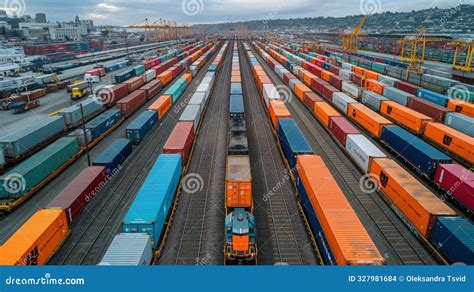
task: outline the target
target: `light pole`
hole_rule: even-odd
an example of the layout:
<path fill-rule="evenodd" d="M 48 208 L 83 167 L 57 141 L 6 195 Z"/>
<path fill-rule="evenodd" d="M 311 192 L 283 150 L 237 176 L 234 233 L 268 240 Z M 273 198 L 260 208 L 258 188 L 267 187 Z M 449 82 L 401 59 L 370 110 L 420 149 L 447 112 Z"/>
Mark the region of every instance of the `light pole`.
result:
<path fill-rule="evenodd" d="M 81 115 L 81 120 L 83 133 L 84 137 L 86 154 L 88 163 L 88 166 L 91 166 L 91 161 L 88 144 L 88 140 L 85 125 L 85 120 L 84 116 L 83 107 L 82 103 L 79 103 Z"/>

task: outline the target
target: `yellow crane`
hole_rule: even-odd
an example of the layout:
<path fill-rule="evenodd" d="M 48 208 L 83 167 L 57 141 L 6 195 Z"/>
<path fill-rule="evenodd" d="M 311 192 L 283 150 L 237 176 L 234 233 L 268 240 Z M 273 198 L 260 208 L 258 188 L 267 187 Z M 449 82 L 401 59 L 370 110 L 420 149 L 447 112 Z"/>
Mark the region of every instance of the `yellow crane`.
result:
<path fill-rule="evenodd" d="M 361 34 L 360 32 L 363 25 L 368 15 L 364 15 L 357 26 L 355 26 L 352 32 L 343 34 L 339 34 L 338 36 L 341 37 L 341 47 L 343 51 L 348 52 L 356 52 L 358 51 L 359 43 L 359 39 L 358 41 L 359 36 L 365 36 L 368 34 Z"/>
<path fill-rule="evenodd" d="M 132 25 L 127 26 L 127 28 L 131 29 L 143 29 L 147 32 L 146 39 L 153 41 L 165 40 L 176 39 L 180 36 L 189 36 L 193 34 L 189 32 L 192 31 L 192 27 L 186 24 L 179 25 L 175 22 L 165 20 L 161 18 L 159 20 L 151 21 L 146 18 L 145 20 L 139 23 Z"/>
<path fill-rule="evenodd" d="M 411 72 L 416 72 L 420 74 L 422 73 L 422 69 L 421 65 L 424 63 L 425 57 L 425 51 L 428 43 L 443 41 L 438 38 L 427 38 L 425 28 L 420 28 L 416 35 L 408 36 L 398 41 L 401 46 L 400 61 L 410 63 L 407 71 L 407 75 Z"/>
<path fill-rule="evenodd" d="M 466 72 L 470 72 L 474 71 L 474 68 L 471 67 L 474 53 L 474 40 L 468 41 L 456 41 L 449 43 L 451 45 L 455 47 L 455 53 L 452 67 L 454 70 L 458 70 Z"/>

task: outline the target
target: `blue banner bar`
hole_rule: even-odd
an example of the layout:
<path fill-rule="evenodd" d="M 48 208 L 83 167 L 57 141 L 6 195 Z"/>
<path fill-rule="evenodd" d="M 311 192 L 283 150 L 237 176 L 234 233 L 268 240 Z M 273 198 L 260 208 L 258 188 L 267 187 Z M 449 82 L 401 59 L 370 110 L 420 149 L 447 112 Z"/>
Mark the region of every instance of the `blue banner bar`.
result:
<path fill-rule="evenodd" d="M 62 291 L 219 291 L 223 292 L 236 291 L 349 291 L 353 292 L 360 291 L 366 292 L 371 291 L 412 291 L 449 292 L 474 291 L 473 279 L 474 275 L 472 266 L 428 267 L 323 267 L 313 266 L 309 267 L 269 266 L 262 267 L 186 266 L 119 267 L 87 266 L 76 267 L 68 266 L 44 266 L 42 267 L 0 267 L 0 291 Z"/>

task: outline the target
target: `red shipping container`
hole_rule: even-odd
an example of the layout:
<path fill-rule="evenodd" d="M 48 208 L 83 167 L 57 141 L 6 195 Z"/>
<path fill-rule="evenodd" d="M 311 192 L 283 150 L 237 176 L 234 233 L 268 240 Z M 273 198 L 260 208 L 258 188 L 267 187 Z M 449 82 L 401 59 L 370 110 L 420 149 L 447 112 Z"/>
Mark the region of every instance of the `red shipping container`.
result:
<path fill-rule="evenodd" d="M 123 113 L 127 118 L 143 105 L 146 101 L 146 92 L 142 90 L 136 90 L 121 100 L 117 102 L 117 108 L 119 108 Z"/>
<path fill-rule="evenodd" d="M 182 70 L 181 67 L 177 67 L 178 66 L 174 67 L 171 67 L 170 69 L 172 73 L 173 77 L 174 78 L 178 76 L 178 75 L 181 71 Z"/>
<path fill-rule="evenodd" d="M 103 104 L 108 106 L 114 104 L 121 99 L 128 95 L 128 88 L 127 84 L 118 84 L 116 85 L 112 85 L 106 86 L 100 89 L 98 94 L 100 97 Z"/>
<path fill-rule="evenodd" d="M 46 209 L 64 209 L 69 222 L 73 222 L 83 211 L 88 204 L 106 183 L 105 167 L 99 166 L 92 166 L 86 168 L 49 203 L 46 207 Z"/>
<path fill-rule="evenodd" d="M 162 65 L 158 65 L 151 68 L 154 70 L 155 70 L 157 75 L 161 74 L 162 73 L 166 70 L 164 66 Z"/>
<path fill-rule="evenodd" d="M 160 92 L 163 87 L 163 86 L 160 80 L 153 80 L 146 84 L 140 88 L 140 90 L 144 90 L 146 95 L 147 100 L 149 100 L 156 96 Z"/>
<path fill-rule="evenodd" d="M 331 101 L 332 101 L 333 93 L 338 92 L 339 90 L 331 85 L 327 84 L 323 86 L 321 94 L 322 96 Z"/>
<path fill-rule="evenodd" d="M 420 87 L 407 82 L 401 81 L 397 81 L 397 82 L 395 85 L 396 88 L 411 94 L 416 96 L 417 95 L 417 91 Z"/>
<path fill-rule="evenodd" d="M 336 75 L 331 75 L 330 78 L 330 84 L 332 85 L 339 90 L 341 90 L 342 84 L 343 79 L 340 77 Z"/>
<path fill-rule="evenodd" d="M 283 80 L 286 85 L 289 85 L 289 80 L 292 79 L 296 79 L 296 77 L 291 73 L 285 73 L 283 76 Z"/>
<path fill-rule="evenodd" d="M 339 73 L 340 69 L 337 67 L 333 65 L 331 65 L 330 69 L 330 73 L 331 72 L 334 74 L 339 75 Z"/>
<path fill-rule="evenodd" d="M 321 94 L 323 90 L 323 86 L 325 86 L 330 85 L 327 82 L 319 78 L 314 78 L 316 79 L 312 79 L 312 81 L 311 88 L 315 90 L 316 91 Z"/>
<path fill-rule="evenodd" d="M 138 77 L 134 77 L 124 82 L 123 83 L 123 84 L 127 84 L 128 88 L 128 92 L 131 93 L 137 89 L 144 85 L 144 83 L 143 76 L 136 76 Z"/>
<path fill-rule="evenodd" d="M 362 76 L 353 72 L 351 76 L 351 81 L 358 85 L 362 87 L 364 86 L 364 84 Z"/>
<path fill-rule="evenodd" d="M 434 182 L 443 188 L 449 194 L 450 194 L 472 211 L 474 210 L 474 176 L 473 172 L 460 165 L 454 164 L 440 164 L 437 169 Z"/>
<path fill-rule="evenodd" d="M 193 122 L 178 122 L 175 127 L 173 131 L 166 142 L 163 148 L 163 153 L 168 154 L 181 154 L 183 165 L 185 165 L 189 157 L 190 152 L 194 139 L 194 126 Z"/>
<path fill-rule="evenodd" d="M 317 93 L 311 92 L 304 92 L 304 99 L 303 97 L 304 103 L 311 109 L 311 113 L 313 111 L 314 107 L 314 103 L 317 102 L 322 101 L 321 97 L 316 94 Z"/>
<path fill-rule="evenodd" d="M 446 115 L 450 110 L 444 107 L 435 104 L 417 97 L 411 97 L 408 102 L 407 107 L 432 118 L 434 122 L 443 123 Z"/>
<path fill-rule="evenodd" d="M 359 130 L 356 129 L 345 117 L 341 116 L 333 116 L 335 117 L 330 117 L 329 126 L 330 131 L 331 131 L 336 138 L 342 145 L 344 148 L 346 143 L 347 135 L 352 134 L 360 134 Z"/>

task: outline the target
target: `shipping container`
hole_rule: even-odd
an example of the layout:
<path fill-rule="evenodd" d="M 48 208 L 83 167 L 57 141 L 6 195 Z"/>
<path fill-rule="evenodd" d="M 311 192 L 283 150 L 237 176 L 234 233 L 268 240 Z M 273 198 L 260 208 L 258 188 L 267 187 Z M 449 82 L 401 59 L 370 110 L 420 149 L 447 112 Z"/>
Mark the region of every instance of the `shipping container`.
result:
<path fill-rule="evenodd" d="M 408 104 L 410 98 L 416 97 L 415 96 L 396 88 L 392 87 L 385 87 L 383 95 L 391 100 L 396 102 L 404 106 Z"/>
<path fill-rule="evenodd" d="M 172 101 L 172 97 L 169 95 L 162 95 L 151 105 L 148 108 L 148 110 L 156 111 L 158 115 L 158 120 L 161 121 L 165 115 L 171 108 L 173 104 Z"/>
<path fill-rule="evenodd" d="M 349 134 L 346 138 L 346 142 L 345 147 L 346 151 L 359 168 L 363 170 L 364 173 L 368 173 L 371 162 L 374 158 L 383 158 L 387 156 L 375 145 L 367 138 L 363 135 L 359 134 Z"/>
<path fill-rule="evenodd" d="M 22 162 L 16 165 L 12 168 L 0 178 L 0 199 L 16 199 L 21 197 L 28 192 L 34 187 L 43 182 L 43 180 L 52 174 L 62 166 L 76 154 L 79 152 L 79 147 L 76 138 L 72 137 L 64 137 L 59 139 Z"/>
<path fill-rule="evenodd" d="M 416 111 L 432 118 L 434 122 L 443 123 L 444 123 L 445 118 L 446 114 L 450 112 L 447 108 L 443 107 L 417 97 L 413 97 L 412 99 L 411 97 L 407 106 L 408 107 Z"/>
<path fill-rule="evenodd" d="M 353 120 L 363 128 L 371 135 L 378 138 L 380 135 L 383 127 L 387 125 L 393 125 L 390 121 L 381 116 L 365 106 L 361 104 L 357 104 L 353 103 L 354 104 L 349 104 L 348 117 Z"/>
<path fill-rule="evenodd" d="M 307 141 L 305 137 L 294 120 L 290 118 L 281 118 L 278 122 L 278 137 L 280 141 L 282 149 L 284 153 L 289 166 L 292 170 L 295 168 L 297 155 L 306 154 L 313 154 L 311 147 Z"/>
<path fill-rule="evenodd" d="M 379 113 L 381 104 L 384 101 L 388 101 L 389 99 L 379 94 L 372 91 L 367 90 L 363 92 L 361 100 L 362 103 L 371 109 Z"/>
<path fill-rule="evenodd" d="M 322 98 L 315 93 L 313 92 L 306 92 L 304 96 L 304 100 L 303 100 L 307 107 L 312 110 L 314 109 L 314 105 L 317 101 L 318 102 L 322 101 Z"/>
<path fill-rule="evenodd" d="M 393 101 L 385 101 L 381 103 L 380 113 L 385 117 L 389 118 L 396 123 L 404 127 L 412 132 L 416 134 L 421 134 L 424 130 L 425 127 L 428 122 L 432 122 L 432 119 L 429 117 L 416 111 L 399 104 Z"/>
<path fill-rule="evenodd" d="M 98 265 L 105 266 L 147 266 L 151 265 L 153 254 L 150 238 L 150 235 L 143 233 L 121 233 L 116 235 Z"/>
<path fill-rule="evenodd" d="M 263 87 L 263 95 L 265 103 L 268 109 L 270 105 L 269 104 L 270 101 L 275 100 L 280 100 L 281 98 L 280 94 L 277 89 L 273 84 L 264 84 Z"/>
<path fill-rule="evenodd" d="M 248 155 L 229 155 L 227 160 L 226 183 L 226 208 L 246 208 L 250 209 L 252 206 L 252 182 L 250 161 Z"/>
<path fill-rule="evenodd" d="M 157 74 L 156 75 L 156 70 L 150 69 L 152 70 L 147 70 L 143 76 L 145 84 L 146 83 L 147 83 L 155 79 Z"/>
<path fill-rule="evenodd" d="M 343 81 L 342 84 L 342 92 L 346 93 L 347 94 L 353 98 L 357 100 L 359 100 L 361 96 L 363 91 L 363 87 L 358 86 L 355 84 L 351 82 L 347 81 Z"/>
<path fill-rule="evenodd" d="M 358 102 L 344 93 L 340 92 L 337 92 L 333 94 L 333 97 L 332 101 L 333 105 L 341 111 L 346 115 L 348 112 L 348 105 L 351 103 L 356 103 Z"/>
<path fill-rule="evenodd" d="M 384 260 L 360 220 L 343 193 L 329 170 L 321 158 L 315 155 L 304 155 L 298 156 L 296 169 L 297 173 L 296 183 L 303 207 L 308 217 L 311 228 L 320 250 L 323 260 L 326 265 L 380 265 L 384 264 Z"/>
<path fill-rule="evenodd" d="M 285 105 L 285 102 L 280 100 L 273 100 L 271 101 L 270 102 L 269 111 L 272 124 L 275 130 L 279 129 L 278 128 L 278 120 L 281 118 L 291 118 L 291 113 L 290 113 Z"/>
<path fill-rule="evenodd" d="M 22 225 L 0 248 L 0 266 L 10 266 L 25 265 L 30 266 L 45 265 L 58 249 L 67 237 L 69 230 L 66 216 L 64 210 L 39 210 Z"/>
<path fill-rule="evenodd" d="M 308 92 L 312 92 L 312 90 L 305 85 L 301 83 L 302 84 L 295 84 L 294 91 L 297 97 L 301 100 L 303 100 L 304 96 L 304 94 Z"/>
<path fill-rule="evenodd" d="M 0 137 L 0 146 L 3 150 L 5 157 L 14 159 L 29 152 L 53 137 L 64 131 L 65 127 L 65 121 L 63 117 L 59 116 L 54 116 L 50 117 L 44 117 L 33 122 L 27 122 L 20 125 L 11 133 Z"/>
<path fill-rule="evenodd" d="M 331 117 L 335 117 L 340 116 L 339 112 L 326 102 L 317 102 L 315 103 L 314 104 L 314 114 L 318 120 L 322 123 L 328 128 L 329 126 L 329 121 Z"/>
<path fill-rule="evenodd" d="M 376 80 L 370 79 L 366 79 L 364 82 L 364 87 L 367 89 L 380 95 L 382 95 L 386 86 L 385 84 Z"/>
<path fill-rule="evenodd" d="M 402 81 L 398 81 L 395 87 L 412 95 L 417 95 L 417 92 L 420 87 L 407 82 Z"/>
<path fill-rule="evenodd" d="M 459 100 L 450 99 L 448 102 L 447 108 L 452 111 L 458 112 L 467 116 L 474 118 L 474 104 Z"/>
<path fill-rule="evenodd" d="M 110 175 L 120 170 L 121 166 L 127 158 L 132 152 L 132 144 L 130 140 L 123 138 L 119 138 L 113 142 L 102 152 L 96 157 L 92 161 L 92 165 L 97 166 L 101 166 L 105 167 L 107 175 Z"/>
<path fill-rule="evenodd" d="M 447 192 L 447 193 L 455 198 L 464 205 L 468 209 L 472 212 L 474 209 L 474 175 L 472 171 L 460 165 L 456 164 L 440 164 L 437 169 L 435 174 L 434 183 L 438 185 Z"/>
<path fill-rule="evenodd" d="M 474 265 L 474 239 L 471 234 L 474 234 L 474 225 L 468 220 L 458 217 L 440 217 L 437 221 L 432 233 L 431 240 L 434 244 L 448 259 L 451 264 L 463 264 L 471 266 Z"/>
<path fill-rule="evenodd" d="M 119 100 L 128 95 L 128 85 L 126 84 L 118 84 L 116 85 L 107 85 L 98 90 L 98 94 L 99 95 L 103 105 L 113 105 Z"/>
<path fill-rule="evenodd" d="M 134 144 L 139 144 L 151 130 L 154 125 L 158 123 L 158 115 L 156 111 L 147 110 L 141 114 L 127 126 L 126 131 L 126 135 L 129 140 Z"/>
<path fill-rule="evenodd" d="M 146 96 L 147 100 L 149 100 L 157 96 L 160 91 L 162 90 L 163 86 L 159 80 L 153 80 L 143 86 L 139 89 L 142 90 L 146 92 Z"/>
<path fill-rule="evenodd" d="M 125 117 L 129 117 L 130 116 L 136 111 L 144 104 L 145 104 L 147 99 L 146 96 L 146 92 L 142 90 L 136 90 L 127 96 L 116 103 L 116 107 L 120 109 Z"/>
<path fill-rule="evenodd" d="M 118 123 L 123 120 L 123 115 L 119 109 L 109 109 L 109 110 L 101 114 L 92 120 L 88 122 L 85 126 L 85 128 L 90 130 L 92 135 L 93 140 L 97 139 L 104 134 Z"/>
<path fill-rule="evenodd" d="M 244 107 L 243 96 L 241 95 L 230 95 L 230 117 L 234 119 L 244 119 Z"/>
<path fill-rule="evenodd" d="M 138 192 L 123 221 L 121 231 L 124 233 L 146 233 L 150 235 L 152 248 L 157 248 L 161 235 L 167 220 L 169 211 L 179 184 L 182 171 L 182 162 L 181 155 L 171 154 L 173 155 L 162 154 L 157 159 L 148 174 L 143 184 Z"/>
<path fill-rule="evenodd" d="M 59 112 L 59 115 L 63 117 L 66 125 L 66 127 L 70 128 L 76 126 L 80 124 L 82 120 L 82 114 L 83 114 L 85 120 L 86 120 L 103 109 L 102 102 L 94 98 L 87 98 L 87 99 L 79 103 L 64 109 Z M 82 113 L 81 112 L 80 104 L 82 104 Z"/>
<path fill-rule="evenodd" d="M 447 149 L 452 153 L 458 156 L 465 161 L 471 164 L 474 164 L 474 138 L 453 129 L 443 124 L 437 123 L 428 123 L 425 128 L 424 134 L 423 135 L 426 139 L 430 140 L 438 146 L 443 149 Z"/>
<path fill-rule="evenodd" d="M 329 123 L 329 129 L 337 140 L 338 140 L 343 147 L 347 146 L 346 145 L 346 140 L 348 135 L 355 134 L 360 134 L 359 130 L 356 129 L 345 117 L 341 116 L 334 116 L 336 117 L 331 117 Z"/>
<path fill-rule="evenodd" d="M 425 100 L 433 103 L 443 107 L 446 107 L 449 99 L 449 97 L 426 89 L 418 89 L 417 92 L 416 96 Z"/>
<path fill-rule="evenodd" d="M 54 198 L 47 204 L 46 209 L 55 209 L 64 210 L 69 223 L 73 222 L 78 218 L 89 203 L 99 192 L 104 187 L 107 182 L 105 168 L 100 166 L 92 166 L 86 168 Z"/>
<path fill-rule="evenodd" d="M 474 137 L 474 118 L 458 113 L 447 113 L 444 123 L 448 126 L 460 132 L 470 136 L 470 137 Z"/>
<path fill-rule="evenodd" d="M 244 94 L 242 92 L 242 88 L 241 83 L 231 83 L 231 87 L 230 92 L 231 95 L 240 95 Z"/>
<path fill-rule="evenodd" d="M 188 160 L 193 142 L 195 137 L 194 126 L 192 122 L 178 122 L 175 127 L 173 131 L 170 135 L 163 148 L 163 154 L 180 154 L 182 159 L 182 165 L 184 166 Z"/>
<path fill-rule="evenodd" d="M 372 176 L 377 178 L 375 182 L 387 196 L 396 208 L 396 212 L 399 216 L 403 216 L 416 230 L 419 233 L 426 238 L 429 238 L 438 217 L 449 216 L 456 216 L 456 212 L 453 210 L 440 199 L 431 192 L 404 169 L 393 160 L 388 158 L 377 158 L 372 160 L 370 168 L 370 172 Z"/>
<path fill-rule="evenodd" d="M 196 133 L 198 128 L 201 115 L 200 105 L 190 105 L 188 104 L 185 108 L 179 119 L 180 122 L 192 122 L 194 126 L 194 132 Z"/>
<path fill-rule="evenodd" d="M 190 105 L 199 105 L 200 109 L 200 112 L 203 112 L 206 105 L 206 100 L 207 102 L 206 96 L 204 92 L 195 92 L 192 96 L 188 103 Z"/>

